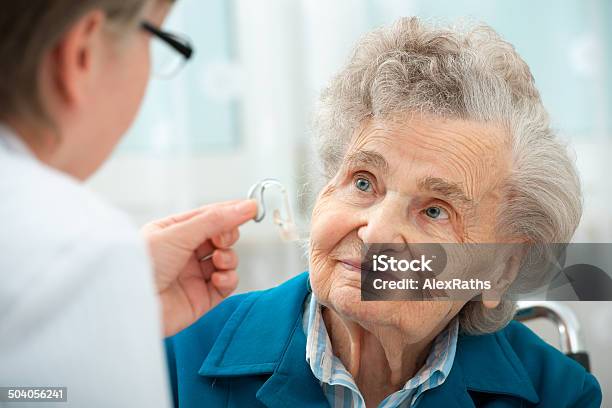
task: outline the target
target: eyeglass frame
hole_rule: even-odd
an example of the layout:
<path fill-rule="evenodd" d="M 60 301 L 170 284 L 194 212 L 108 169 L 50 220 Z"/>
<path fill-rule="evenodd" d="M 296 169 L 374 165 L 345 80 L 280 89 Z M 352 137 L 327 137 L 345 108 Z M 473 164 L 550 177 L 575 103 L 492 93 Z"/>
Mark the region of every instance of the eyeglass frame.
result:
<path fill-rule="evenodd" d="M 147 21 L 141 21 L 141 28 L 153 36 L 163 41 L 181 55 L 186 61 L 190 59 L 194 53 L 194 49 L 189 40 L 179 35 L 165 31 L 159 28 Z"/>

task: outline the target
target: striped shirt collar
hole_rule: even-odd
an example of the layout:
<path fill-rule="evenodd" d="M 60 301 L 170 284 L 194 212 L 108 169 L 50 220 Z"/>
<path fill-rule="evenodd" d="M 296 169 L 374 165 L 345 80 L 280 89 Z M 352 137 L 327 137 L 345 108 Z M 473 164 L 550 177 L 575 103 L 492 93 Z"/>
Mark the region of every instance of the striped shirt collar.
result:
<path fill-rule="evenodd" d="M 306 351 L 306 359 L 314 375 L 319 381 L 332 408 L 365 408 L 365 402 L 354 380 L 339 358 L 334 355 L 329 337 L 323 319 L 320 305 L 312 293 L 304 301 L 303 328 L 307 338 Z M 403 388 L 385 398 L 378 408 L 414 407 L 419 397 L 423 392 L 441 385 L 449 374 L 453 364 L 458 336 L 458 321 L 454 318 L 446 328 L 436 338 L 424 365 L 413 378 L 406 382 Z"/>

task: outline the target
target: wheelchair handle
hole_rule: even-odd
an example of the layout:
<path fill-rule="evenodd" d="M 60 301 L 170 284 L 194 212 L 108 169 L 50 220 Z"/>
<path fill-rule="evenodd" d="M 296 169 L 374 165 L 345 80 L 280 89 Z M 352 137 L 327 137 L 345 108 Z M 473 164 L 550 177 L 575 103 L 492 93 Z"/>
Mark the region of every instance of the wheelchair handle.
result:
<path fill-rule="evenodd" d="M 574 312 L 567 306 L 561 303 L 553 301 L 517 301 L 518 309 L 514 319 L 520 321 L 525 321 L 540 318 L 544 318 L 550 320 L 556 325 L 560 339 L 560 348 L 562 352 L 582 365 L 589 372 L 590 368 L 589 358 L 584 345 L 579 322 Z"/>

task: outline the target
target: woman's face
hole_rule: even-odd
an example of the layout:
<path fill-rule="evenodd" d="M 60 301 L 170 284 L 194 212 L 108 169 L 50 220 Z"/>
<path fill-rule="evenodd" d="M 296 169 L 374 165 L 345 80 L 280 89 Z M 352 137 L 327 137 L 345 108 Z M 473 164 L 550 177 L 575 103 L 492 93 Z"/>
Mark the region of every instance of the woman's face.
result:
<path fill-rule="evenodd" d="M 313 290 L 320 302 L 345 317 L 358 322 L 365 327 L 395 326 L 416 342 L 445 325 L 464 305 L 466 301 L 360 301 L 362 243 L 449 243 L 496 242 L 495 215 L 501 198 L 500 185 L 509 169 L 509 156 L 504 133 L 498 128 L 470 122 L 435 118 L 420 118 L 385 122 L 369 121 L 356 131 L 337 174 L 321 191 L 313 210 L 310 251 L 310 277 Z"/>

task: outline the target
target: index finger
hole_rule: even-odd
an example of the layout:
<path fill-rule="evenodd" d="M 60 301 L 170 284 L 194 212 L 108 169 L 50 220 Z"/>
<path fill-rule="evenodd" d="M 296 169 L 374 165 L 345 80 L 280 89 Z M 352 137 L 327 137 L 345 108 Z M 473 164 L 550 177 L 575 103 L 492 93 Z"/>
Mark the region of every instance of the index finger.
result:
<path fill-rule="evenodd" d="M 174 214 L 158 220 L 154 221 L 154 223 L 161 227 L 165 228 L 178 223 L 186 221 L 191 218 L 199 214 L 208 209 L 212 206 L 230 206 L 241 202 L 244 200 L 239 200 L 237 199 L 218 203 L 208 204 L 178 214 Z"/>
<path fill-rule="evenodd" d="M 204 209 L 198 214 L 182 222 L 170 227 L 173 233 L 181 234 L 190 242 L 192 247 L 196 248 L 203 242 L 224 232 L 231 231 L 246 222 L 255 217 L 257 213 L 257 205 L 256 200 L 242 200 L 232 205 L 222 204 L 211 204 Z"/>

